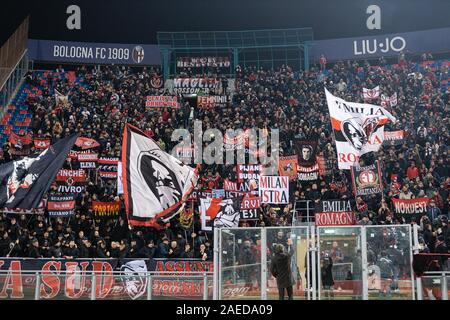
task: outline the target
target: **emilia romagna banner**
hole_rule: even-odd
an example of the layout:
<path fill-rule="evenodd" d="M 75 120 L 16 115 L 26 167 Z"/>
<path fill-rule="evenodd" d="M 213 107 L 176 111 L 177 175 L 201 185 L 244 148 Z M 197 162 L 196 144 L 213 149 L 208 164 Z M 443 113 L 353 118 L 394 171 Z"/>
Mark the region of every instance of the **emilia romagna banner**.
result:
<path fill-rule="evenodd" d="M 148 285 L 146 271 L 162 272 L 166 275 L 175 275 L 181 272 L 188 274 L 192 272 L 213 272 L 213 263 L 209 261 L 204 261 L 193 259 L 175 259 L 171 260 L 163 259 L 76 259 L 73 260 L 56 259 L 0 258 L 0 271 L 4 271 L 0 285 L 0 299 L 25 299 L 30 300 L 35 298 L 36 276 L 34 272 L 41 271 L 39 296 L 40 300 L 57 299 L 91 299 L 93 286 L 91 271 L 95 271 L 95 299 L 111 299 L 115 300 L 132 299 L 146 299 Z M 152 296 L 169 297 L 178 297 L 182 299 L 201 299 L 203 295 L 203 279 L 188 279 L 181 281 L 168 277 L 163 279 L 154 278 L 152 284 Z"/>
<path fill-rule="evenodd" d="M 380 168 L 380 164 L 377 159 L 374 164 L 366 166 L 361 167 L 357 166 L 352 166 L 351 171 L 353 187 L 353 191 L 356 196 L 361 196 L 381 193 L 383 189 L 382 182 L 382 177 Z"/>
<path fill-rule="evenodd" d="M 328 200 L 324 201 L 321 201 L 315 205 L 315 226 L 327 226 L 352 225 L 356 224 L 356 218 L 349 200 Z"/>

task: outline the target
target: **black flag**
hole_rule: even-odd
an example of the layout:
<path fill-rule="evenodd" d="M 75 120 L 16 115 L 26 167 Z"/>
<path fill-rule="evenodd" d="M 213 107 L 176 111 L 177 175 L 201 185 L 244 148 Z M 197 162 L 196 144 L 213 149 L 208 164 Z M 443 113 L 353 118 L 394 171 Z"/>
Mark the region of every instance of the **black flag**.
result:
<path fill-rule="evenodd" d="M 77 134 L 60 140 L 40 153 L 30 157 L 25 157 L 19 160 L 6 163 L 0 167 L 0 207 L 27 209 L 32 209 L 37 207 L 45 194 L 54 180 L 59 170 L 63 165 L 67 155 L 77 139 Z"/>

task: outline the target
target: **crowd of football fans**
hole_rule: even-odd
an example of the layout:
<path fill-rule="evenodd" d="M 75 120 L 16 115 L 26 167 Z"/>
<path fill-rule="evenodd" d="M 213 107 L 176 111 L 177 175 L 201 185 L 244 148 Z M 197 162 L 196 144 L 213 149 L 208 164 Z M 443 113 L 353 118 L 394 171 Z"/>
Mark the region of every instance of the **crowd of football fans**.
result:
<path fill-rule="evenodd" d="M 319 152 L 329 161 L 332 171 L 313 182 L 299 181 L 292 184 L 290 204 L 286 206 L 262 205 L 258 221 L 241 221 L 242 226 L 287 226 L 292 224 L 293 210 L 296 201 L 301 200 L 352 199 L 359 225 L 384 225 L 412 223 L 420 225 L 420 242 L 422 252 L 447 252 L 450 245 L 450 233 L 448 226 L 450 180 L 448 158 L 449 132 L 449 90 L 442 90 L 441 80 L 449 78 L 449 63 L 443 63 L 437 68 L 428 67 L 420 61 L 408 61 L 401 55 L 397 64 L 389 65 L 383 58 L 376 62 L 348 61 L 329 64 L 328 69 L 318 65 L 307 71 L 295 72 L 287 66 L 271 70 L 254 67 L 237 67 L 233 99 L 227 106 L 207 109 L 196 108 L 181 99 L 181 108 L 148 110 L 145 106 L 145 96 L 165 94 L 164 90 L 154 88 L 150 81 L 160 71 L 152 68 L 134 69 L 122 66 L 76 67 L 77 82 L 66 79 L 62 67 L 44 73 L 30 72 L 26 78 L 26 82 L 41 89 L 42 94 L 27 98 L 27 103 L 33 116 L 29 129 L 35 137 L 56 140 L 74 133 L 97 140 L 101 144 L 96 150 L 100 156 L 120 157 L 122 131 L 125 123 L 130 123 L 142 129 L 156 141 L 163 150 L 170 151 L 176 142 L 170 140 L 174 129 L 193 126 L 193 119 L 201 120 L 204 128 L 232 129 L 260 128 L 280 130 L 280 155 L 293 155 L 295 139 L 318 139 Z M 40 215 L 19 215 L 0 213 L 0 256 L 18 257 L 91 258 L 197 258 L 212 261 L 212 232 L 202 232 L 197 204 L 192 206 L 195 212 L 192 229 L 184 230 L 176 217 L 161 230 L 149 228 L 129 228 L 122 200 L 120 216 L 112 219 L 94 217 L 91 207 L 92 200 L 109 201 L 124 199 L 117 194 L 116 181 L 100 179 L 94 170 L 90 170 L 86 190 L 77 196 L 75 214 L 66 218 L 50 218 Z M 383 178 L 385 186 L 383 194 L 354 198 L 349 172 L 337 169 L 336 152 L 324 92 L 324 85 L 334 94 L 348 101 L 363 102 L 361 95 L 362 87 L 371 88 L 379 84 L 386 94 L 398 93 L 398 104 L 388 110 L 399 120 L 396 124 L 387 124 L 386 130 L 405 130 L 405 139 L 399 144 L 385 144 L 379 152 L 362 156 L 362 163 L 372 163 L 377 157 L 383 165 Z M 236 181 L 236 167 L 229 165 L 202 165 L 198 189 L 221 189 L 225 178 Z M 425 196 L 431 199 L 426 214 L 407 217 L 394 214 L 391 198 L 408 199 Z M 54 89 L 68 95 L 70 102 L 67 106 L 55 107 Z M 243 253 L 248 246 L 258 247 L 257 239 L 243 234 Z M 3 148 L 5 162 L 13 160 L 7 143 Z M 66 161 L 64 169 L 79 169 L 79 164 L 74 161 Z"/>

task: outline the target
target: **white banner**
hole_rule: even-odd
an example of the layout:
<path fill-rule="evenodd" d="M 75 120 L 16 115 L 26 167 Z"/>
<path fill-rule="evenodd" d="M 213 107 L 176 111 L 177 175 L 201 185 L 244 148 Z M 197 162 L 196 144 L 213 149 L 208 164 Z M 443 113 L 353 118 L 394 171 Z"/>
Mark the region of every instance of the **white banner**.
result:
<path fill-rule="evenodd" d="M 289 201 L 289 176 L 259 176 L 259 197 L 261 197 L 261 203 L 282 204 L 287 204 Z"/>
<path fill-rule="evenodd" d="M 376 87 L 372 89 L 364 88 L 363 89 L 363 98 L 366 100 L 375 99 L 379 97 L 380 95 L 380 90 L 379 86 Z"/>
<path fill-rule="evenodd" d="M 334 96 L 325 88 L 326 97 L 335 139 L 336 145 L 339 169 L 350 169 L 350 167 L 359 161 L 359 157 L 364 154 L 370 152 L 377 152 L 383 143 L 384 137 L 384 124 L 390 121 L 394 122 L 397 120 L 385 109 L 377 105 L 348 102 L 340 98 Z"/>
<path fill-rule="evenodd" d="M 380 105 L 383 107 L 387 107 L 388 106 L 392 107 L 396 106 L 398 102 L 397 99 L 397 93 L 395 93 L 391 96 L 390 97 L 383 94 L 381 94 L 381 101 Z"/>

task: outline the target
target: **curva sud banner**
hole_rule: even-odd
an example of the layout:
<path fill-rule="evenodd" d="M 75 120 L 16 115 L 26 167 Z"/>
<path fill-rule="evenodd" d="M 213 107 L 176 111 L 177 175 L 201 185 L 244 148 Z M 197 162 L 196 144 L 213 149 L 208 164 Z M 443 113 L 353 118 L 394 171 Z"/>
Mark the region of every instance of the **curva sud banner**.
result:
<path fill-rule="evenodd" d="M 363 37 L 345 38 L 314 41 L 311 51 L 311 58 L 315 61 L 319 61 L 321 55 L 324 54 L 328 61 L 344 60 L 373 58 L 397 56 L 403 51 L 412 54 L 417 54 L 425 52 L 446 52 L 450 51 L 450 28 L 442 28 L 420 31 Z"/>
<path fill-rule="evenodd" d="M 329 226 L 350 225 L 354 225 L 356 222 L 356 218 L 351 206 L 350 200 L 328 200 L 319 202 L 315 207 L 315 226 Z"/>
<path fill-rule="evenodd" d="M 29 39 L 28 42 L 28 55 L 30 60 L 53 62 L 82 63 L 95 64 L 147 65 L 161 65 L 162 62 L 160 48 L 156 45 L 131 44 L 96 43 L 59 41 Z"/>
<path fill-rule="evenodd" d="M 0 278 L 0 299 L 35 299 L 36 276 L 34 272 L 41 270 L 39 299 L 60 299 L 64 297 L 71 299 L 90 299 L 92 292 L 92 276 L 82 271 L 96 272 L 96 299 L 134 299 L 145 298 L 148 286 L 147 282 L 148 278 L 144 276 L 146 271 L 162 272 L 166 275 L 174 277 L 159 278 L 154 276 L 152 286 L 152 296 L 168 296 L 192 299 L 203 296 L 203 279 L 181 278 L 174 278 L 177 274 L 191 275 L 195 272 L 213 272 L 213 262 L 199 260 L 135 259 L 78 259 L 72 260 L 54 259 L 0 258 L 0 270 L 4 272 Z"/>

